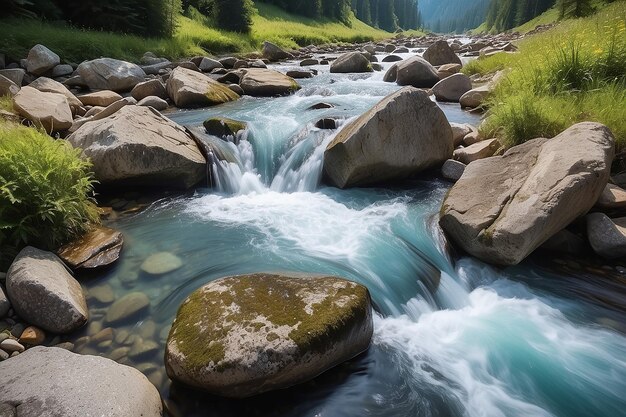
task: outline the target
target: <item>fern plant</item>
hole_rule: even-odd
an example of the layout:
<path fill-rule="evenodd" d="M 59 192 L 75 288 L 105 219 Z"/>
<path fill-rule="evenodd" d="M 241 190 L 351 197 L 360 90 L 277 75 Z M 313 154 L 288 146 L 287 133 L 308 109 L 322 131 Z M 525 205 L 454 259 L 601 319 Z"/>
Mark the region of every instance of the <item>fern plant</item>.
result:
<path fill-rule="evenodd" d="M 80 150 L 74 148 L 66 141 L 53 139 L 45 134 L 32 128 L 0 122 L 0 265 L 5 266 L 22 247 L 32 245 L 43 249 L 54 250 L 64 243 L 88 230 L 94 223 L 98 223 L 99 219 L 93 196 L 94 179 L 90 170 L 91 166 L 90 162 L 80 158 Z"/>

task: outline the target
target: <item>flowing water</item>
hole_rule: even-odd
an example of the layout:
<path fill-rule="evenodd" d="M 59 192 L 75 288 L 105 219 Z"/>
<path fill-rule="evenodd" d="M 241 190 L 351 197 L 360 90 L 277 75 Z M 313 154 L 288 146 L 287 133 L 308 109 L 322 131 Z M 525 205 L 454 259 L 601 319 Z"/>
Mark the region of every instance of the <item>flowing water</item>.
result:
<path fill-rule="evenodd" d="M 140 368 L 159 387 L 173 414 L 191 416 L 504 416 L 614 417 L 626 415 L 626 350 L 624 296 L 625 282 L 568 275 L 531 260 L 515 268 L 499 270 L 471 258 L 452 258 L 436 223 L 439 206 L 450 184 L 429 177 L 408 181 L 395 188 L 338 190 L 320 185 L 323 149 L 337 131 L 316 129 L 313 124 L 322 117 L 338 117 L 346 121 L 364 112 L 398 86 L 382 82 L 382 73 L 359 75 L 334 75 L 319 67 L 321 75 L 301 82 L 303 89 L 290 97 L 263 99 L 245 97 L 236 102 L 213 108 L 169 114 L 178 123 L 197 127 L 209 116 L 221 115 L 249 122 L 250 132 L 224 145 L 234 158 L 234 162 L 213 161 L 208 173 L 218 192 L 199 190 L 192 195 L 159 200 L 142 213 L 112 221 L 112 226 L 124 232 L 126 244 L 121 260 L 107 275 L 84 283 L 91 289 L 110 284 L 118 298 L 136 290 L 150 296 L 151 311 L 115 327 L 116 341 L 82 348 L 84 352 L 109 356 L 124 343 L 124 335 L 156 342 L 157 349 L 118 360 Z M 369 288 L 377 311 L 373 343 L 369 351 L 310 382 L 291 389 L 241 401 L 219 399 L 171 384 L 163 373 L 162 356 L 168 329 L 182 300 L 201 285 L 224 276 L 263 271 L 294 271 L 333 274 L 360 282 Z M 150 255 L 165 250 L 183 259 L 182 268 L 156 278 L 140 272 L 140 264 Z M 461 111 L 457 105 L 441 105 L 450 121 L 478 124 L 478 116 Z M 101 319 L 108 308 L 90 298 L 93 321 Z M 328 110 L 306 110 L 321 101 L 335 105 Z"/>

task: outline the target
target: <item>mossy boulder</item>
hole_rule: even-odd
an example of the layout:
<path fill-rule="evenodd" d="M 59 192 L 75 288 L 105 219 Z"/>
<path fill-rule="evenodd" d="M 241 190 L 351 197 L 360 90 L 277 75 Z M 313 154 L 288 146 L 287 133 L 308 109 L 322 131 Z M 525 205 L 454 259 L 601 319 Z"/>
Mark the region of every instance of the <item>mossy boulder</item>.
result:
<path fill-rule="evenodd" d="M 247 95 L 259 97 L 284 96 L 294 93 L 302 87 L 292 78 L 275 70 L 260 68 L 250 68 L 242 70 L 239 85 Z"/>
<path fill-rule="evenodd" d="M 234 136 L 240 131 L 247 129 L 247 123 L 227 118 L 217 117 L 206 119 L 206 121 L 203 124 L 208 134 L 222 138 L 225 138 L 229 136 Z"/>
<path fill-rule="evenodd" d="M 224 278 L 210 283 L 197 290 L 181 305 L 168 338 L 165 356 L 166 369 L 170 378 L 221 396 L 241 398 L 272 390 L 285 388 L 308 380 L 366 350 L 369 346 L 373 330 L 371 302 L 367 287 L 337 277 L 300 275 L 253 274 Z"/>
<path fill-rule="evenodd" d="M 210 106 L 232 101 L 237 100 L 240 96 L 226 86 L 199 72 L 181 67 L 177 67 L 171 74 L 166 85 L 166 90 L 170 98 L 178 108 L 184 108 Z"/>

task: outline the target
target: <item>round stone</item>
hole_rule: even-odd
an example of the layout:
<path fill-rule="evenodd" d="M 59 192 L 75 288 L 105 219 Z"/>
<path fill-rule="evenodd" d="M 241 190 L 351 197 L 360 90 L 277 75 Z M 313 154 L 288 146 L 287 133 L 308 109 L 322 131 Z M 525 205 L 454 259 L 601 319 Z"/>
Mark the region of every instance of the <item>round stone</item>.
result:
<path fill-rule="evenodd" d="M 179 269 L 183 264 L 181 259 L 172 253 L 166 252 L 159 252 L 148 257 L 141 265 L 141 270 L 151 275 L 162 275 Z"/>

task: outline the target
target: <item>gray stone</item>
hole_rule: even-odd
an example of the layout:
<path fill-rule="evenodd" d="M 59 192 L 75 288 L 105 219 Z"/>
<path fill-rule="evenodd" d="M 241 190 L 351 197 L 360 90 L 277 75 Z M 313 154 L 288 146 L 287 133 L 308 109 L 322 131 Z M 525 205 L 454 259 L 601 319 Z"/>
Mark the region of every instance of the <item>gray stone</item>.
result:
<path fill-rule="evenodd" d="M 585 214 L 594 205 L 607 183 L 614 154 L 614 139 L 608 127 L 595 123 L 578 123 L 552 139 L 536 139 L 510 149 L 504 155 L 475 161 L 468 165 L 462 177 L 452 188 L 443 202 L 440 224 L 454 243 L 472 255 L 486 262 L 503 265 L 517 264 L 538 247 L 577 218 Z"/>
<path fill-rule="evenodd" d="M 49 49 L 41 44 L 36 44 L 29 52 L 27 59 L 27 64 L 26 68 L 29 73 L 37 75 L 40 75 L 54 68 L 55 66 L 60 64 L 60 57 Z"/>
<path fill-rule="evenodd" d="M 12 81 L 0 74 L 0 96 L 8 96 L 12 97 L 16 95 L 19 91 L 20 87 Z"/>
<path fill-rule="evenodd" d="M 141 314 L 149 310 L 150 306 L 150 300 L 144 293 L 138 292 L 128 294 L 114 302 L 108 309 L 105 320 L 107 324 L 114 324 L 125 321 Z"/>
<path fill-rule="evenodd" d="M 144 81 L 146 74 L 138 65 L 123 61 L 110 58 L 101 58 L 90 61 L 85 61 L 78 66 L 77 71 L 82 79 L 91 90 L 111 90 L 117 92 L 129 91 L 137 84 Z"/>
<path fill-rule="evenodd" d="M 169 96 L 176 106 L 182 108 L 191 107 L 210 106 L 236 100 L 240 97 L 226 86 L 201 73 L 197 72 L 181 67 L 177 67 L 171 74 L 166 85 L 166 89 Z"/>
<path fill-rule="evenodd" d="M 119 184 L 168 187 L 179 188 L 188 188 L 202 181 L 205 177 L 206 161 L 194 141 L 183 128 L 149 107 L 125 106 L 113 115 L 97 122 L 87 122 L 67 139 L 73 146 L 83 149 L 85 155 L 91 158 L 96 179 L 103 184 Z"/>
<path fill-rule="evenodd" d="M 160 275 L 172 272 L 182 267 L 183 263 L 181 259 L 172 253 L 166 252 L 159 252 L 148 257 L 141 265 L 141 270 L 151 275 Z"/>
<path fill-rule="evenodd" d="M 446 40 L 439 40 L 429 46 L 423 54 L 423 58 L 431 64 L 436 66 L 440 65 L 449 64 L 462 64 L 460 59 L 448 44 Z"/>
<path fill-rule="evenodd" d="M 169 335 L 166 347 L 165 366 L 170 378 L 218 395 L 239 398 L 288 387 L 306 381 L 368 349 L 373 331 L 371 303 L 367 288 L 358 284 L 335 277 L 290 275 L 255 274 L 226 278 L 214 281 L 197 290 L 181 305 Z"/>
<path fill-rule="evenodd" d="M 156 110 L 161 111 L 166 110 L 169 106 L 167 102 L 161 98 L 154 96 L 149 96 L 144 98 L 136 104 L 139 106 L 148 106 L 153 108 Z"/>
<path fill-rule="evenodd" d="M 71 65 L 65 64 L 59 64 L 61 65 L 56 65 L 52 70 L 50 74 L 51 77 L 53 78 L 67 76 L 71 75 L 74 71 L 73 67 Z"/>
<path fill-rule="evenodd" d="M 330 64 L 330 73 L 361 73 L 372 72 L 373 70 L 369 60 L 361 53 L 357 52 L 350 52 L 340 56 Z"/>
<path fill-rule="evenodd" d="M 442 176 L 446 179 L 455 182 L 459 180 L 463 174 L 465 170 L 466 166 L 464 163 L 451 159 L 447 159 L 444 163 L 441 169 Z"/>
<path fill-rule="evenodd" d="M 470 146 L 463 148 L 456 149 L 453 154 L 453 159 L 457 160 L 467 165 L 474 161 L 492 156 L 493 156 L 500 147 L 501 146 L 498 140 L 494 138 L 489 140 L 481 141 Z"/>
<path fill-rule="evenodd" d="M 286 72 L 286 76 L 290 77 L 294 79 L 301 79 L 312 78 L 314 74 L 312 72 L 303 70 L 290 70 Z"/>
<path fill-rule="evenodd" d="M 319 65 L 319 61 L 317 59 L 313 59 L 309 58 L 310 59 L 305 59 L 300 62 L 300 66 L 310 66 Z"/>
<path fill-rule="evenodd" d="M 138 101 L 150 96 L 154 96 L 158 97 L 162 99 L 167 99 L 168 95 L 164 85 L 161 81 L 157 79 L 146 81 L 138 84 L 133 88 L 130 95 Z"/>
<path fill-rule="evenodd" d="M 0 350 L 0 361 L 2 361 L 6 360 L 10 358 L 10 354 L 1 349 Z M 0 417 L 2 417 L 2 414 L 0 414 Z"/>
<path fill-rule="evenodd" d="M 459 101 L 462 107 L 475 108 L 480 107 L 491 94 L 491 89 L 490 85 L 484 85 L 479 87 L 469 90 L 460 97 Z"/>
<path fill-rule="evenodd" d="M 390 55 L 384 58 L 383 58 L 382 62 L 386 63 L 391 62 L 395 62 L 402 61 L 403 59 L 403 58 L 396 55 Z"/>
<path fill-rule="evenodd" d="M 406 87 L 388 96 L 367 112 L 352 122 L 344 126 L 327 148 L 324 157 L 324 173 L 331 184 L 341 188 L 371 185 L 391 180 L 403 179 L 418 172 L 441 165 L 447 159 L 451 158 L 453 150 L 452 133 L 450 126 L 441 109 L 431 101 L 426 93 L 411 87 Z"/>
<path fill-rule="evenodd" d="M 162 415 L 161 399 L 157 390 L 140 372 L 130 367 L 118 364 L 108 359 L 99 357 L 75 354 L 60 348 L 35 347 L 10 360 L 0 363 L 0 401 L 19 405 L 19 416 L 30 417 L 74 417 L 97 416 L 124 417 L 131 416 L 158 417 Z M 51 383 L 51 381 L 61 381 L 62 383 Z"/>
<path fill-rule="evenodd" d="M 7 314 L 11 307 L 11 305 L 8 299 L 2 286 L 0 286 L 0 318 L 4 318 Z"/>
<path fill-rule="evenodd" d="M 432 87 L 432 92 L 438 101 L 451 102 L 458 102 L 461 97 L 464 94 L 472 88 L 472 83 L 469 77 L 464 74 L 456 73 L 440 81 Z"/>
<path fill-rule="evenodd" d="M 251 68 L 242 70 L 242 74 L 239 85 L 244 90 L 245 94 L 252 96 L 275 96 L 288 95 L 301 88 L 294 79 L 274 70 L 266 69 Z"/>
<path fill-rule="evenodd" d="M 73 112 L 76 112 L 77 109 L 82 106 L 82 102 L 70 91 L 67 88 L 67 87 L 57 81 L 51 79 L 46 77 L 39 77 L 31 83 L 30 82 L 29 86 L 38 90 L 42 92 L 46 92 L 59 94 L 64 95 L 67 99 L 69 105 Z"/>
<path fill-rule="evenodd" d="M 201 71 L 206 72 L 210 72 L 215 69 L 218 68 L 224 68 L 224 66 L 219 61 L 205 57 L 203 57 L 200 62 L 198 66 Z"/>
<path fill-rule="evenodd" d="M 620 210 L 626 208 L 626 190 L 625 190 L 618 186 L 613 184 L 607 184 L 596 204 L 596 207 L 601 210 L 613 211 L 614 210 Z"/>
<path fill-rule="evenodd" d="M 416 56 L 393 65 L 387 72 L 384 77 L 384 81 L 389 82 L 395 82 L 399 85 L 404 86 L 412 86 L 418 88 L 430 88 L 440 81 L 436 69 L 429 63 L 423 59 Z"/>
<path fill-rule="evenodd" d="M 262 52 L 263 56 L 271 61 L 280 61 L 278 60 L 293 58 L 293 55 L 285 51 L 276 45 L 270 42 L 265 41 L 262 46 Z"/>
<path fill-rule="evenodd" d="M 34 88 L 26 86 L 22 88 L 13 98 L 13 106 L 18 114 L 34 123 L 35 125 L 40 126 L 48 132 L 62 131 L 67 129 L 72 126 L 73 120 L 72 113 L 67 98 L 61 94 L 42 92 Z"/>
<path fill-rule="evenodd" d="M 452 129 L 454 146 L 456 147 L 462 144 L 464 137 L 472 131 L 472 127 L 467 124 L 462 124 L 451 122 L 450 125 Z"/>
<path fill-rule="evenodd" d="M 3 69 L 5 70 L 0 70 L 0 74 L 10 80 L 14 83 L 19 87 L 23 86 L 22 85 L 25 73 L 25 70 L 21 69 Z"/>
<path fill-rule="evenodd" d="M 84 295 L 80 284 L 72 277 L 63 263 L 55 254 L 31 247 L 27 247 L 18 254 L 7 273 L 7 292 L 13 307 L 20 317 L 28 322 L 52 333 L 69 333 L 83 326 L 87 321 L 89 315 Z"/>
<path fill-rule="evenodd" d="M 587 233 L 590 244 L 596 253 L 601 256 L 608 259 L 614 259 L 626 257 L 626 217 L 612 219 L 603 213 L 591 213 L 586 217 L 587 223 Z"/>
<path fill-rule="evenodd" d="M 8 338 L 0 342 L 0 349 L 4 350 L 4 351 L 9 353 L 16 352 L 23 352 L 25 349 L 23 345 L 18 342 L 19 341 L 12 339 Z"/>
<path fill-rule="evenodd" d="M 103 90 L 101 91 L 95 92 L 79 96 L 78 99 L 86 106 L 97 106 L 106 107 L 122 99 L 122 96 L 115 92 L 110 90 Z"/>

